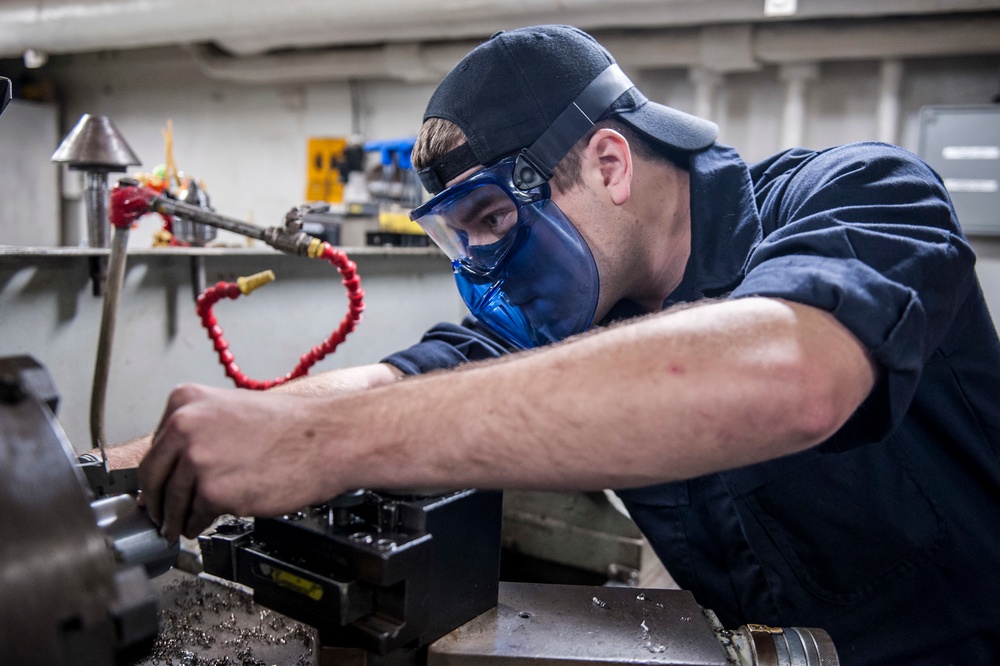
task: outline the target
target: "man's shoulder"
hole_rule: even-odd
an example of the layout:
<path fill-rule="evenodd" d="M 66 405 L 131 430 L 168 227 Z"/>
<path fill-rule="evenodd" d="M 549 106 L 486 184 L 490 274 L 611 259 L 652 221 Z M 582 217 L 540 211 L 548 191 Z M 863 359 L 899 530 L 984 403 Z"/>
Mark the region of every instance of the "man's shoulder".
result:
<path fill-rule="evenodd" d="M 931 171 L 918 156 L 906 149 L 896 145 L 877 141 L 865 141 L 837 145 L 817 150 L 810 150 L 802 148 L 792 148 L 775 154 L 766 159 L 748 166 L 755 180 L 764 177 L 774 177 L 795 171 L 806 170 L 829 171 L 854 170 L 876 164 L 910 165 L 926 172 Z"/>
<path fill-rule="evenodd" d="M 947 199 L 941 178 L 915 154 L 897 145 L 870 141 L 839 145 L 815 151 L 796 149 L 787 150 L 750 168 L 758 193 L 767 193 L 780 185 L 781 197 L 787 205 L 826 192 L 842 196 L 879 199 L 883 197 L 909 199 L 913 197 L 923 198 L 929 196 L 939 199 Z"/>

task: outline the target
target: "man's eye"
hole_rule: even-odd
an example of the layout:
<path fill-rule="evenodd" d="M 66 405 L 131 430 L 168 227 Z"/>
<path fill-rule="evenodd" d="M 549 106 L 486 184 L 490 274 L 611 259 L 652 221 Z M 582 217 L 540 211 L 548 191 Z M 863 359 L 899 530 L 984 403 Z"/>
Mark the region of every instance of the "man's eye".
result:
<path fill-rule="evenodd" d="M 512 227 L 516 217 L 515 211 L 510 210 L 498 210 L 483 216 L 480 220 L 480 224 L 486 229 L 498 236 L 502 236 Z"/>
<path fill-rule="evenodd" d="M 480 224 L 494 232 L 501 223 L 501 221 L 498 214 L 494 213 L 483 216 L 481 219 Z"/>

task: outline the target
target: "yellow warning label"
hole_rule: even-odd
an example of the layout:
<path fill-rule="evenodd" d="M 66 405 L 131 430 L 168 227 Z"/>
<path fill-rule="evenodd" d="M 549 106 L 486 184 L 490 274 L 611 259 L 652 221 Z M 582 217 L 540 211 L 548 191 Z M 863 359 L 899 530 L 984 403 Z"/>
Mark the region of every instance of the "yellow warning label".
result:
<path fill-rule="evenodd" d="M 287 588 L 309 597 L 315 601 L 319 601 L 323 595 L 323 588 L 318 584 L 286 571 L 271 567 L 270 574 L 273 581 L 279 585 Z"/>

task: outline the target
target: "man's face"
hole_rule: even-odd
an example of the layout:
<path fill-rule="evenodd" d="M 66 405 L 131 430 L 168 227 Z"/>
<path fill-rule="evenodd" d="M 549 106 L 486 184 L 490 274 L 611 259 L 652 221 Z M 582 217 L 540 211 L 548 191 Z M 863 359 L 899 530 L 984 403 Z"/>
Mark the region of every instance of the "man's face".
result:
<path fill-rule="evenodd" d="M 529 346 L 561 339 L 582 331 L 591 323 L 598 296 L 598 274 L 590 248 L 574 225 L 549 197 L 547 186 L 525 192 L 517 189 L 512 183 L 513 161 L 512 157 L 485 168 L 473 168 L 447 183 L 447 189 L 415 214 L 418 221 L 455 262 L 460 291 L 473 312 L 489 323 L 489 317 L 504 317 L 503 325 L 519 322 L 515 327 L 531 339 Z"/>

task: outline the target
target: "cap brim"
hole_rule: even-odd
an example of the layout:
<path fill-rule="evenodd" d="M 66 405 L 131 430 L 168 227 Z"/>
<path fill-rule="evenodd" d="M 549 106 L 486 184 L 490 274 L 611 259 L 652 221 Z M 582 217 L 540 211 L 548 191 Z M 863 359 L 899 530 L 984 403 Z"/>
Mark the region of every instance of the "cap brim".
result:
<path fill-rule="evenodd" d="M 715 123 L 651 101 L 647 101 L 636 109 L 618 111 L 615 116 L 647 138 L 674 148 L 686 151 L 697 151 L 706 148 L 714 143 L 718 134 L 718 127 Z"/>

